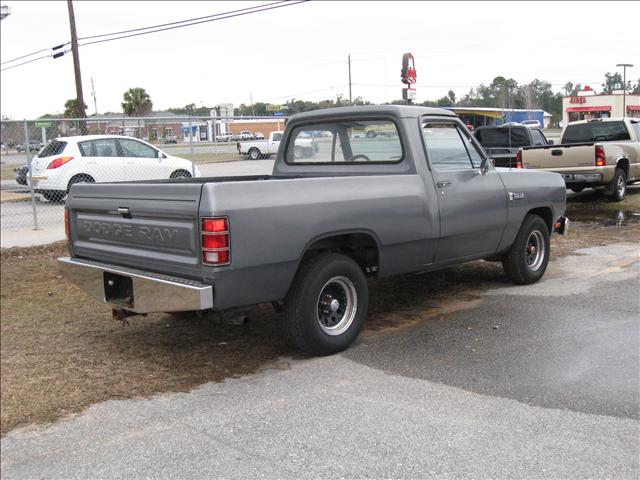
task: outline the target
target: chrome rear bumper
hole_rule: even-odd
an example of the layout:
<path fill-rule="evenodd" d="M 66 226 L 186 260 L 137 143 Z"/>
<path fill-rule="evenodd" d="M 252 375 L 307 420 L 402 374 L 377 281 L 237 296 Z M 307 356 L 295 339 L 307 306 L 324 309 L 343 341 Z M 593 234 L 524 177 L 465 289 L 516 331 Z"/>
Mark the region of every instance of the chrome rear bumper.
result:
<path fill-rule="evenodd" d="M 98 300 L 116 307 L 139 313 L 191 311 L 208 309 L 213 307 L 213 291 L 212 286 L 189 280 L 146 272 L 119 266 L 104 264 L 92 261 L 62 257 L 57 260 L 62 276 Z"/>

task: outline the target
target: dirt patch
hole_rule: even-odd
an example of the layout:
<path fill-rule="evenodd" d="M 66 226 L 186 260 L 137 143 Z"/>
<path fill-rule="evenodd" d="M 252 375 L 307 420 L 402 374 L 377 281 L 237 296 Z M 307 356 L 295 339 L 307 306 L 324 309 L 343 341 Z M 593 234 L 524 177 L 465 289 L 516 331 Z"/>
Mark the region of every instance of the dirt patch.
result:
<path fill-rule="evenodd" d="M 127 325 L 111 319 L 111 309 L 94 301 L 58 275 L 55 258 L 67 253 L 63 242 L 42 247 L 3 249 L 1 253 L 1 329 L 0 346 L 1 368 L 1 430 L 3 435 L 17 426 L 47 422 L 80 411 L 91 404 L 109 399 L 144 397 L 167 391 L 187 391 L 205 382 L 240 376 L 267 368 L 288 368 L 288 364 L 277 361 L 282 355 L 299 356 L 287 339 L 278 314 L 268 305 L 257 306 L 249 312 L 250 321 L 247 325 L 233 326 L 219 320 L 189 316 L 185 317 L 157 314 L 146 317 L 132 317 Z M 370 313 L 363 338 L 371 338 L 444 315 L 458 308 L 467 308 L 477 301 L 482 290 L 509 283 L 499 263 L 479 261 L 439 272 L 388 279 L 372 283 Z M 566 255 L 577 248 L 626 241 L 640 241 L 640 224 L 594 229 L 590 224 L 574 223 L 568 237 L 553 236 L 552 257 Z"/>

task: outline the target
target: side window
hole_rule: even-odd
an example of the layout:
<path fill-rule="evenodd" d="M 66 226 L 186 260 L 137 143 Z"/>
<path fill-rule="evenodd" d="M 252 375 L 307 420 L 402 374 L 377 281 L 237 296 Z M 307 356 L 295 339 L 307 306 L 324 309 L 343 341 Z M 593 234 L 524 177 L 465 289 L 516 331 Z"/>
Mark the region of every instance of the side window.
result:
<path fill-rule="evenodd" d="M 126 139 L 118 139 L 122 152 L 122 156 L 126 157 L 149 158 L 153 158 L 157 157 L 156 150 L 149 146 L 140 142 L 134 140 Z"/>
<path fill-rule="evenodd" d="M 427 155 L 434 169 L 439 170 L 451 170 L 472 169 L 473 167 L 469 154 L 459 131 L 456 125 L 452 123 L 438 122 L 430 122 L 423 125 L 423 134 L 426 146 Z"/>
<path fill-rule="evenodd" d="M 282 139 L 283 134 L 281 133 L 275 133 L 273 136 L 273 141 L 276 142 L 281 141 Z"/>
<path fill-rule="evenodd" d="M 532 142 L 533 146 L 542 146 L 546 144 L 546 143 L 542 134 L 539 130 L 535 129 L 531 129 Z"/>
<path fill-rule="evenodd" d="M 118 151 L 115 139 L 100 139 L 98 140 L 94 140 L 90 142 L 92 147 L 91 156 L 102 157 L 118 157 Z"/>
<path fill-rule="evenodd" d="M 78 147 L 80 152 L 83 157 L 89 157 L 93 156 L 92 151 L 91 142 L 87 141 L 83 142 L 78 142 Z"/>

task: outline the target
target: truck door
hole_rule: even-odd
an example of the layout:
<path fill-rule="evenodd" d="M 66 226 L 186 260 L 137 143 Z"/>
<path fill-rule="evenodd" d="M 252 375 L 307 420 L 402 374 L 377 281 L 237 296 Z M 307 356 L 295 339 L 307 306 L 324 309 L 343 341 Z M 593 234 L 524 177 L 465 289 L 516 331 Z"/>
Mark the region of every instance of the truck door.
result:
<path fill-rule="evenodd" d="M 440 217 L 440 234 L 435 263 L 461 258 L 494 253 L 499 245 L 507 219 L 507 202 L 505 188 L 499 175 L 490 164 L 487 174 L 481 174 L 480 166 L 483 156 L 467 133 L 453 120 L 428 120 L 423 121 L 422 130 L 425 142 L 426 152 L 438 198 Z"/>

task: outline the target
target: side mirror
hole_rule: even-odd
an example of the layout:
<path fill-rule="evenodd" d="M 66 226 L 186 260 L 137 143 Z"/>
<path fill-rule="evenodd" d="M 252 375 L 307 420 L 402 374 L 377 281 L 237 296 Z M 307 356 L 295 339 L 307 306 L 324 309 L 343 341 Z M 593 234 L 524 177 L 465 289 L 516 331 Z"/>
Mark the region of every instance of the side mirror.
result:
<path fill-rule="evenodd" d="M 554 145 L 554 141 L 549 139 L 548 140 L 548 144 L 550 145 Z"/>
<path fill-rule="evenodd" d="M 162 160 L 162 159 L 166 158 L 164 154 L 159 150 L 157 152 L 157 156 L 158 160 Z"/>

